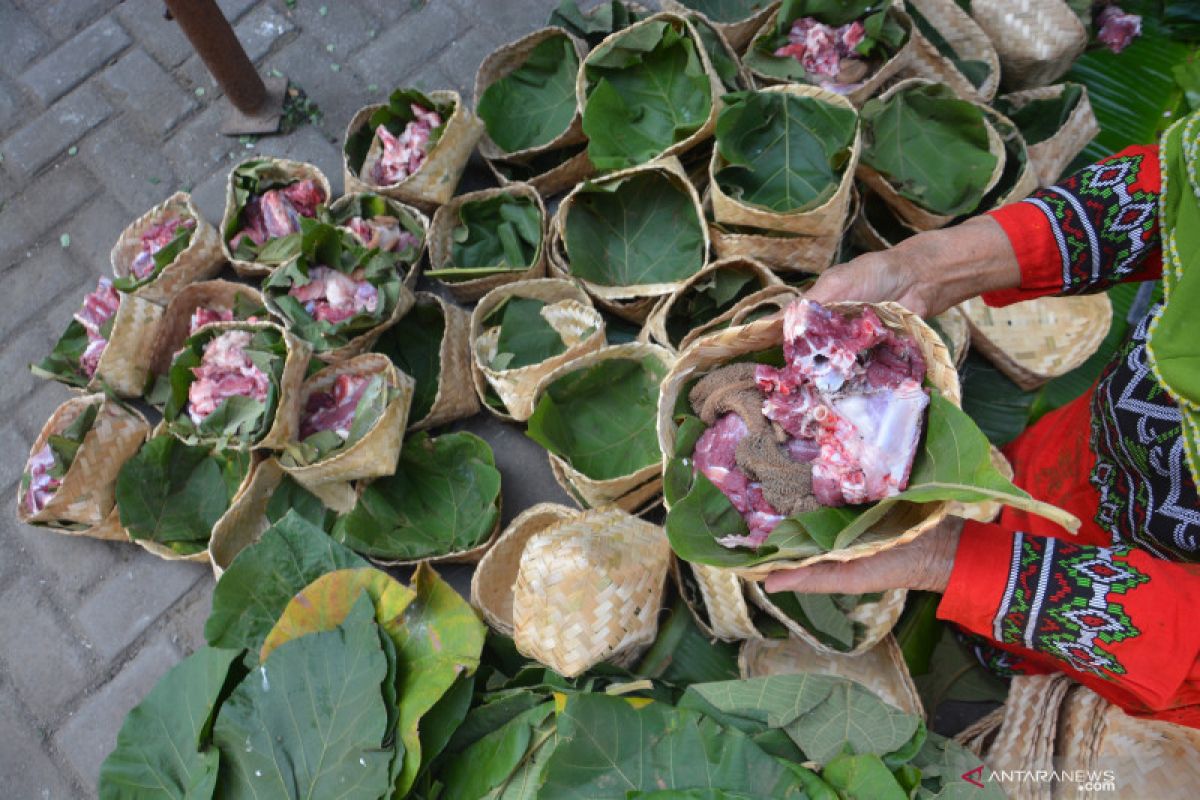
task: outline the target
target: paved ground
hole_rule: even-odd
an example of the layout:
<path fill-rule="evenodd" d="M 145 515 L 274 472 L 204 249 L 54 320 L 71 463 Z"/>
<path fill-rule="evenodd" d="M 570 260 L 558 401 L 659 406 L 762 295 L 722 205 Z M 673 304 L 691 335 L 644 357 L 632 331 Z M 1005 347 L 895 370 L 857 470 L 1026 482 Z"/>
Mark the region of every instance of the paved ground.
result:
<path fill-rule="evenodd" d="M 541 25 L 558 0 L 298 0 L 219 0 L 247 50 L 263 73 L 276 69 L 304 88 L 326 113 L 321 124 L 250 144 L 218 135 L 220 93 L 157 0 L 0 0 L 0 368 L 0 495 L 13 499 L 30 443 L 53 408 L 70 395 L 64 387 L 32 378 L 26 365 L 47 353 L 97 276 L 109 272 L 108 252 L 125 224 L 176 189 L 192 189 L 203 213 L 214 223 L 222 216 L 224 180 L 232 162 L 255 152 L 312 161 L 340 188 L 339 140 L 355 109 L 383 97 L 392 86 L 455 87 L 467 97 L 479 62 L 489 51 Z M 0 795 L 13 799 L 94 797 L 95 777 L 125 714 L 169 667 L 200 644 L 213 582 L 206 568 L 158 560 L 135 546 L 72 538 L 18 525 L 10 507 L 0 518 Z M 562 497 L 549 482 L 543 454 L 514 428 L 479 420 L 470 425 L 492 440 L 504 476 L 506 517 L 541 498 Z"/>

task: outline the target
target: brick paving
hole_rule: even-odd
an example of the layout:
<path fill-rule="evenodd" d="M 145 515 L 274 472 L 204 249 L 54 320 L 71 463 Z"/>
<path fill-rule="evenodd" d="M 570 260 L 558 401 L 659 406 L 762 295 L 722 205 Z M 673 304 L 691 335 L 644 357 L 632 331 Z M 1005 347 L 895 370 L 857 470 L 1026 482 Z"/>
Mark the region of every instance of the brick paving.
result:
<path fill-rule="evenodd" d="M 0 491 L 11 503 L 30 443 L 52 409 L 71 395 L 64 387 L 32 378 L 26 365 L 46 355 L 98 275 L 109 273 L 108 252 L 126 223 L 177 189 L 191 189 L 203 214 L 213 223 L 221 219 L 226 174 L 235 161 L 254 154 L 283 155 L 317 163 L 340 189 L 339 142 L 351 113 L 401 84 L 458 89 L 469 103 L 476 68 L 487 52 L 542 25 L 559 0 L 295 0 L 218 0 L 262 74 L 278 70 L 304 89 L 326 114 L 319 124 L 249 143 L 219 135 L 221 95 L 173 22 L 164 19 L 161 0 L 0 0 L 0 278 L 5 288 L 0 298 Z M 202 626 L 210 605 L 213 577 L 199 565 L 163 562 L 133 545 L 66 536 L 17 524 L 11 506 L 0 518 L 0 793 L 13 799 L 94 797 L 98 767 L 112 746 L 124 715 L 171 665 L 203 643 Z M 479 416 L 465 425 L 492 441 L 504 479 L 506 519 L 539 499 L 566 500 L 549 479 L 543 453 L 517 430 Z M 465 186 L 481 185 L 482 166 L 474 163 Z M 462 586 L 466 573 L 460 569 L 450 577 Z"/>

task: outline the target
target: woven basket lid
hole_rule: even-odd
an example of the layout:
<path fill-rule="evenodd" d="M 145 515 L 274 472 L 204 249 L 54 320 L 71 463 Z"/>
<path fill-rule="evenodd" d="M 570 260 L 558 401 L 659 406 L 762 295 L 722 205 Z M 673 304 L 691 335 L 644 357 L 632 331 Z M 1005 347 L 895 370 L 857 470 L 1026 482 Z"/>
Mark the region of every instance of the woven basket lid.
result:
<path fill-rule="evenodd" d="M 513 599 L 514 641 L 519 651 L 571 678 L 602 662 L 616 658 L 626 659 L 648 646 L 655 637 L 671 552 L 663 529 L 615 508 L 584 512 L 530 536 L 521 555 Z"/>
<path fill-rule="evenodd" d="M 837 654 L 819 650 L 799 639 L 751 639 L 742 644 L 739 654 L 739 669 L 743 679 L 787 674 L 812 673 L 838 676 L 852 680 L 865 686 L 886 702 L 908 713 L 925 717 L 921 701 L 895 637 L 888 635 L 872 647 L 857 655 Z"/>
<path fill-rule="evenodd" d="M 1046 675 L 1018 676 L 1012 680 L 1001 727 L 986 757 L 989 765 L 999 771 L 1047 771 L 1052 769 L 1060 706 L 1073 682 L 1061 672 Z M 1037 783 L 1022 782 L 1018 776 L 1014 780 L 998 780 L 1004 791 L 1014 797 L 1051 798 L 1051 791 L 1049 782 Z"/>
<path fill-rule="evenodd" d="M 1082 365 L 1098 348 L 1107 334 L 1112 320 L 1112 305 L 1106 294 L 1058 297 L 1043 297 L 1000 308 L 990 307 L 979 297 L 964 302 L 960 307 L 969 320 L 972 345 L 1022 388 L 1031 390 Z"/>

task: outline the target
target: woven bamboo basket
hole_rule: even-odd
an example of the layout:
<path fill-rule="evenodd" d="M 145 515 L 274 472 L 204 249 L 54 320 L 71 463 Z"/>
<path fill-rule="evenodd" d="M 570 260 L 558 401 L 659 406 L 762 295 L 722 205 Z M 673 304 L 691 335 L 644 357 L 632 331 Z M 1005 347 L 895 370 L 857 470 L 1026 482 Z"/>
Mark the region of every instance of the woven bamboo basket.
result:
<path fill-rule="evenodd" d="M 720 270 L 729 270 L 750 274 L 761 289 L 780 287 L 785 284 L 764 264 L 751 258 L 730 258 L 711 262 L 686 281 L 670 295 L 666 296 L 654 309 L 647 321 L 643 333 L 644 338 L 671 350 L 677 349 L 671 341 L 666 325 L 673 307 L 700 283 Z M 682 349 L 691 341 L 705 332 L 728 323 L 742 302 L 739 302 L 708 322 L 702 324 L 691 331 L 681 340 L 678 349 Z"/>
<path fill-rule="evenodd" d="M 1110 770 L 1115 774 L 1117 796 L 1160 798 L 1193 796 L 1200 776 L 1200 731 L 1170 722 L 1132 717 L 1116 706 L 1104 700 L 1087 688 L 1077 686 L 1064 704 L 1063 721 L 1060 726 L 1056 755 L 1065 768 L 1089 771 Z M 1082 785 L 1069 796 L 1093 800 L 1112 795 L 1112 791 L 1085 790 Z"/>
<path fill-rule="evenodd" d="M 605 343 L 605 325 L 602 317 L 592 306 L 585 292 L 572 282 L 555 279 L 538 279 L 510 284 L 494 289 L 482 298 L 470 316 L 473 380 L 482 405 L 502 418 L 517 421 L 524 421 L 534 412 L 534 391 L 540 379 L 561 365 L 582 355 L 600 349 Z M 541 313 L 544 319 L 560 336 L 566 348 L 563 352 L 540 363 L 512 369 L 496 370 L 489 366 L 496 354 L 500 325 L 485 328 L 486 320 L 501 303 L 512 297 L 537 299 L 545 303 Z M 489 386 L 503 402 L 503 410 L 494 407 L 485 401 Z"/>
<path fill-rule="evenodd" d="M 1062 0 L 988 0 L 971 4 L 971 15 L 995 46 L 1002 68 L 1004 86 L 1014 90 L 1049 84 L 1065 73 L 1087 46 L 1088 34 L 1082 22 L 1068 4 Z"/>
<path fill-rule="evenodd" d="M 391 559 L 375 556 L 367 556 L 373 563 L 383 567 L 411 567 L 421 564 L 458 564 L 473 565 L 479 563 L 496 543 L 501 533 L 502 495 L 497 500 L 497 514 L 495 523 L 487 535 L 478 544 L 465 550 L 412 559 Z"/>
<path fill-rule="evenodd" d="M 432 278 L 442 286 L 459 302 L 474 302 L 499 286 L 542 277 L 545 273 L 547 260 L 548 215 L 542 198 L 532 186 L 522 183 L 511 183 L 503 188 L 486 189 L 457 196 L 439 208 L 434 214 L 429 236 L 430 269 L 435 270 L 458 266 L 452 263 L 454 235 L 460 223 L 459 213 L 464 204 L 488 200 L 503 195 L 532 200 L 538 210 L 541 236 L 531 264 L 524 270 L 503 272 L 463 281 L 448 281 L 437 278 Z"/>
<path fill-rule="evenodd" d="M 1052 771 L 1060 707 L 1073 683 L 1068 677 L 1060 673 L 1046 675 L 1018 676 L 1012 680 L 1001 726 L 985 758 L 988 764 L 1000 773 L 997 781 L 1006 795 L 1017 800 L 1051 800 L 1051 783 L 1003 779 L 1004 771 Z"/>
<path fill-rule="evenodd" d="M 396 183 L 384 186 L 375 185 L 369 177 L 369 169 L 376 159 L 379 148 L 377 139 L 358 170 L 351 168 L 344 144 L 367 123 L 371 116 L 386 104 L 376 104 L 365 106 L 354 115 L 347 127 L 343 141 L 343 163 L 344 193 L 369 192 L 380 194 L 429 210 L 448 201 L 453 195 L 471 154 L 484 131 L 483 123 L 465 106 L 457 92 L 450 90 L 428 92 L 428 97 L 437 104 L 453 103 L 454 111 L 446 122 L 440 138 L 423 163 L 415 173 Z"/>
<path fill-rule="evenodd" d="M 1099 132 L 1099 126 L 1093 111 L 1086 86 L 1080 85 L 1082 91 L 1078 102 L 1065 123 L 1054 135 L 1044 141 L 1028 145 L 1029 160 L 1036 175 L 1037 184 L 1044 187 L 1054 185 L 1068 166 Z M 1016 109 L 1036 100 L 1050 99 L 1060 96 L 1068 84 L 1057 84 L 1010 93 L 1002 97 Z"/>
<path fill-rule="evenodd" d="M 298 402 L 302 418 L 310 397 L 314 394 L 329 391 L 340 376 L 345 374 L 365 376 L 383 375 L 387 385 L 396 391 L 396 397 L 388 403 L 370 430 L 358 441 L 315 463 L 298 465 L 282 464 L 283 469 L 302 485 L 311 490 L 324 485 L 393 474 L 400 454 L 414 387 L 413 379 L 398 370 L 386 356 L 376 353 L 367 353 L 324 368 L 305 381 L 300 389 Z"/>
<path fill-rule="evenodd" d="M 833 195 L 818 207 L 801 211 L 779 212 L 742 202 L 728 195 L 721 189 L 717 176 L 726 163 L 720 154 L 718 147 L 714 147 L 709 166 L 709 189 L 714 219 L 720 224 L 755 228 L 818 237 L 841 234 L 848 220 L 854 176 L 861 150 L 861 131 L 857 123 L 857 111 L 845 97 L 819 87 L 802 84 L 783 84 L 766 88 L 761 91 L 814 99 L 829 105 L 853 112 L 856 116 L 855 133 L 848 158 L 842 169 L 842 176 Z"/>
<path fill-rule="evenodd" d="M 259 485 L 264 479 L 271 483 L 272 467 L 267 467 L 267 475 L 262 477 L 258 475 L 264 463 L 270 459 L 260 454 L 253 454 L 246 474 L 230 501 L 229 507 L 214 525 L 213 531 L 228 526 L 227 518 L 231 521 L 240 518 L 243 514 L 243 505 L 253 505 L 260 492 Z M 165 560 L 211 564 L 210 546 L 206 546 L 203 550 L 193 554 L 183 555 L 156 541 L 136 538 L 126 531 L 128 538 L 143 549 Z M 165 426 L 159 423 L 151 437 L 166 435 Z M 276 476 L 271 484 L 272 490 L 279 480 Z"/>
<path fill-rule="evenodd" d="M 917 42 L 913 34 L 914 28 L 911 20 L 898 5 L 893 5 L 890 11 L 909 34 L 904 44 L 887 60 L 874 69 L 867 78 L 848 91 L 839 92 L 858 108 L 905 71 L 912 60 L 916 58 Z M 755 33 L 746 51 L 756 46 L 755 42 L 762 36 L 773 36 L 778 12 L 774 10 Z M 759 87 L 788 83 L 789 82 L 762 73 L 748 65 L 747 68 Z"/>
<path fill-rule="evenodd" d="M 571 679 L 603 661 L 629 665 L 654 641 L 671 552 L 663 529 L 613 508 L 586 512 L 530 535 L 520 558 L 512 602 L 514 641 L 519 651 Z"/>
<path fill-rule="evenodd" d="M 933 318 L 945 336 L 948 348 L 956 368 L 962 368 L 969 350 L 970 340 L 970 329 L 966 317 L 958 306 L 954 306 Z"/>
<path fill-rule="evenodd" d="M 551 26 L 537 30 L 517 40 L 501 46 L 488 55 L 479 66 L 475 77 L 474 94 L 477 109 L 479 100 L 490 86 L 525 64 L 534 49 L 546 40 L 563 37 L 571 42 L 581 64 L 588 52 L 586 44 L 560 27 Z M 504 150 L 492 140 L 485 129 L 478 143 L 479 153 L 487 159 L 519 160 L 584 142 L 586 138 L 583 132 L 578 106 L 575 115 L 566 128 L 551 141 L 543 145 L 510 152 Z"/>
<path fill-rule="evenodd" d="M 215 228 L 202 217 L 188 193 L 177 192 L 144 214 L 124 229 L 110 253 L 110 259 L 114 275 L 119 278 L 129 276 L 133 259 L 141 250 L 141 236 L 166 214 L 189 216 L 195 223 L 188 245 L 178 254 L 172 262 L 163 268 L 155 279 L 134 291 L 135 296 L 164 306 L 186 285 L 213 277 L 219 272 L 224 262 L 220 239 Z"/>
<path fill-rule="evenodd" d="M 746 592 L 742 585 L 742 579 L 728 570 L 689 562 L 675 557 L 671 562 L 671 574 L 697 626 L 710 638 L 733 642 L 743 639 L 758 639 L 762 636 L 750 615 L 750 606 L 746 601 Z"/>
<path fill-rule="evenodd" d="M 51 435 L 57 435 L 71 424 L 91 405 L 100 404 L 92 428 L 85 435 L 70 467 L 64 475 L 60 486 L 42 509 L 36 513 L 30 512 L 25 501 L 25 491 L 18 486 L 17 517 L 20 522 L 48 527 L 66 533 L 109 539 L 128 540 L 119 524 L 105 524 L 114 508 L 116 479 L 122 465 L 137 452 L 151 429 L 141 413 L 124 407 L 100 393 L 71 398 L 56 408 L 42 428 L 28 454 L 30 459 L 44 447 Z"/>
<path fill-rule="evenodd" d="M 903 223 L 918 231 L 930 230 L 943 227 L 957 218 L 952 215 L 938 214 L 927 210 L 900 194 L 883 175 L 862 161 L 858 165 L 857 177 L 868 187 L 881 197 Z M 984 198 L 999 181 L 1003 174 L 1005 158 L 1004 144 L 998 132 L 985 115 L 985 123 L 990 151 L 996 158 L 996 165 L 981 195 Z M 928 85 L 932 82 L 919 78 L 909 78 L 896 83 L 879 96 L 880 101 L 887 101 L 898 92 L 921 85 Z M 974 104 L 987 111 L 987 107 L 979 103 Z"/>
<path fill-rule="evenodd" d="M 779 5 L 778 0 L 762 3 L 762 8 L 743 19 L 730 22 L 718 21 L 712 19 L 702 13 L 691 8 L 685 3 L 674 0 L 661 0 L 662 10 L 681 15 L 695 14 L 705 19 L 715 31 L 719 33 L 736 53 L 741 53 L 767 18 L 773 16 Z"/>
<path fill-rule="evenodd" d="M 674 411 L 678 397 L 695 380 L 740 356 L 780 346 L 783 340 L 783 317 L 779 316 L 720 331 L 699 339 L 680 355 L 661 385 L 659 401 L 657 429 L 664 469 L 674 453 L 676 430 Z M 780 560 L 736 571 L 749 580 L 760 580 L 773 571 L 804 566 L 825 561 L 848 561 L 872 555 L 913 540 L 936 526 L 950 510 L 947 502 L 923 504 L 899 504 L 853 544 L 845 548 L 799 560 Z M 897 303 L 870 304 L 885 325 L 894 330 L 905 332 L 918 343 L 927 366 L 926 380 L 951 402 L 961 406 L 961 395 L 958 375 L 947 348 L 938 335 L 924 321 Z M 827 308 L 841 312 L 858 311 L 866 303 L 828 303 Z"/>
<path fill-rule="evenodd" d="M 372 193 L 355 193 L 342 196 L 329 205 L 329 212 L 332 219 L 336 219 L 344 214 L 345 210 L 359 197 L 380 197 L 393 215 L 399 218 L 406 216 L 420 228 L 420 246 L 416 255 L 405 271 L 404 285 L 410 293 L 415 293 L 420 273 L 421 258 L 428 246 L 430 219 L 422 212 L 416 208 L 389 197 Z"/>
<path fill-rule="evenodd" d="M 324 192 L 324 206 L 331 202 L 332 192 L 328 179 L 319 168 L 311 164 L 284 159 L 265 157 L 260 157 L 241 162 L 231 170 L 226 185 L 226 200 L 225 209 L 218 233 L 224 258 L 229 261 L 241 277 L 251 279 L 263 278 L 274 270 L 274 266 L 235 258 L 229 246 L 230 235 L 226 233 L 241 210 L 237 207 L 234 189 L 234 176 L 237 170 L 250 161 L 263 161 L 272 164 L 271 179 L 289 182 L 311 178 Z"/>
<path fill-rule="evenodd" d="M 895 589 L 884 592 L 880 602 L 861 603 L 847 616 L 854 622 L 864 626 L 862 637 L 850 651 L 839 651 L 820 642 L 813 633 L 784 612 L 773 603 L 760 582 L 750 581 L 746 585 L 747 594 L 756 605 L 783 625 L 792 637 L 801 640 L 816 651 L 839 656 L 858 655 L 872 648 L 891 632 L 903 611 L 907 593 L 906 589 Z"/>
<path fill-rule="evenodd" d="M 574 509 L 551 503 L 539 503 L 525 510 L 509 523 L 492 547 L 481 559 L 471 578 L 470 602 L 483 616 L 486 622 L 499 632 L 509 637 L 513 636 L 513 610 L 514 590 L 522 554 L 529 539 L 534 535 L 573 518 L 579 513 Z"/>
<path fill-rule="evenodd" d="M 647 465 L 628 475 L 607 479 L 593 479 L 572 467 L 566 459 L 547 451 L 552 472 L 559 485 L 585 507 L 600 507 L 614 505 L 631 513 L 642 509 L 661 495 L 662 479 L 662 464 L 658 462 Z M 655 359 L 670 370 L 674 362 L 674 355 L 666 349 L 653 345 L 635 342 L 605 346 L 562 364 L 542 377 L 535 387 L 532 400 L 534 406 L 551 385 L 568 374 L 587 368 L 606 360 L 630 360 Z"/>
<path fill-rule="evenodd" d="M 968 300 L 960 306 L 969 323 L 972 345 L 1022 388 L 1031 390 L 1081 365 L 1095 352 L 1107 334 L 1112 318 L 1112 304 L 1105 294 L 1058 297 L 1043 297 L 1000 308 L 989 307 L 979 297 Z"/>
<path fill-rule="evenodd" d="M 167 303 L 152 349 L 150 369 L 154 374 L 163 375 L 169 367 L 171 361 L 191 333 L 191 319 L 195 311 L 200 308 L 232 312 L 239 297 L 252 306 L 266 308 L 260 292 L 250 285 L 223 280 L 211 280 L 185 286 Z"/>
<path fill-rule="evenodd" d="M 776 236 L 761 234 L 728 232 L 710 221 L 708 228 L 715 256 L 720 259 L 740 257 L 757 259 L 777 272 L 798 272 L 819 274 L 834 263 L 842 238 L 842 234 L 815 237 L 801 236 Z"/>
<path fill-rule="evenodd" d="M 856 655 L 834 654 L 817 650 L 799 639 L 755 639 L 746 641 L 741 647 L 739 655 L 739 669 L 743 679 L 791 674 L 810 673 L 836 676 L 855 681 L 869 689 L 887 703 L 907 713 L 925 717 L 924 709 L 898 644 L 890 633 L 874 646 Z"/>
<path fill-rule="evenodd" d="M 711 105 L 708 116 L 696 131 L 684 139 L 666 148 L 656 157 L 655 161 L 672 156 L 678 156 L 712 136 L 720 109 L 720 97 L 726 92 L 713 68 L 698 32 L 687 18 L 678 14 L 661 12 L 634 23 L 628 27 L 613 33 L 596 46 L 582 63 L 577 74 L 576 87 L 577 104 L 581 114 L 586 110 L 589 93 L 587 73 L 588 61 L 598 53 L 610 49 L 628 34 L 655 22 L 667 22 L 678 30 L 682 30 L 692 41 L 704 72 L 709 80 Z"/>
<path fill-rule="evenodd" d="M 420 419 L 408 419 L 409 430 L 423 430 L 460 419 L 472 416 L 480 410 L 480 402 L 473 387 L 470 342 L 470 316 L 464 309 L 432 293 L 418 292 L 416 296 L 416 306 L 436 304 L 444 321 L 444 332 L 439 348 L 439 369 L 437 391 L 429 412 Z"/>
<path fill-rule="evenodd" d="M 996 208 L 1023 199 L 1038 188 L 1038 173 L 1032 161 L 1026 144 L 1019 130 L 1011 120 L 999 112 L 989 108 L 985 113 L 1004 143 L 1006 164 L 1008 159 L 1015 158 L 1009 150 L 1016 150 L 1024 160 L 1010 186 L 1004 186 L 1003 179 L 991 190 L 996 193 L 995 199 L 986 196 L 980 210 L 985 210 L 985 206 Z"/>
<path fill-rule="evenodd" d="M 990 748 L 1003 722 L 1005 708 L 1000 706 L 974 722 L 953 737 L 955 742 L 969 750 L 981 759 L 985 758 L 987 752 Z"/>
<path fill-rule="evenodd" d="M 551 223 L 550 276 L 579 281 L 596 303 L 629 320 L 640 323 L 644 321 L 659 298 L 673 292 L 682 285 L 686 279 L 669 282 L 623 286 L 601 285 L 574 277 L 571 272 L 571 262 L 566 233 L 567 218 L 580 193 L 589 184 L 581 184 L 569 193 L 562 201 Z M 699 197 L 694 187 L 687 181 L 685 172 L 677 159 L 672 158 L 612 173 L 594 182 L 598 185 L 622 180 L 628 177 L 646 174 L 658 174 L 669 180 L 691 199 L 703 236 L 702 262 L 696 268 L 701 269 L 710 245 L 708 231 Z"/>
<path fill-rule="evenodd" d="M 273 419 L 267 432 L 259 440 L 232 445 L 236 449 L 281 449 L 291 441 L 298 431 L 299 417 L 299 395 L 311 353 L 308 344 L 276 324 L 268 322 L 231 322 L 213 324 L 202 327 L 201 332 L 212 331 L 214 337 L 231 330 L 276 330 L 282 335 L 287 351 L 282 372 L 279 378 L 278 398 Z M 179 435 L 169 420 L 166 428 L 174 435 Z"/>
<path fill-rule="evenodd" d="M 275 458 L 269 455 L 255 466 L 249 485 L 240 488 L 236 503 L 222 516 L 214 526 L 209 542 L 208 553 L 214 575 L 218 579 L 243 549 L 257 542 L 270 523 L 266 516 L 266 510 L 269 502 L 284 474 Z"/>
<path fill-rule="evenodd" d="M 154 343 L 157 339 L 164 308 L 137 295 L 122 294 L 107 343 L 102 352 L 95 372 L 88 384 L 88 391 L 102 391 L 106 387 L 119 397 L 131 398 L 140 397 L 146 387 Z"/>
<path fill-rule="evenodd" d="M 962 98 L 988 102 L 994 98 L 999 87 L 1001 71 L 999 57 L 991 41 L 976 21 L 953 0 L 907 0 L 908 7 L 913 8 L 938 32 L 960 60 L 976 60 L 986 63 L 988 73 L 981 86 L 977 87 L 923 35 L 914 23 L 912 36 L 917 41 L 913 57 L 905 71 L 909 76 L 925 78 L 947 84 Z"/>
<path fill-rule="evenodd" d="M 729 327 L 744 325 L 783 311 L 794 300 L 803 296 L 801 289 L 788 285 L 781 285 L 766 288 L 746 298 L 734 308 L 730 321 Z M 690 347 L 691 343 L 709 332 L 702 332 L 698 336 L 688 339 L 683 349 Z"/>
<path fill-rule="evenodd" d="M 507 186 L 516 183 L 526 183 L 546 198 L 556 195 L 571 188 L 592 176 L 595 172 L 584 146 L 558 164 L 537 174 L 518 180 L 511 177 L 502 170 L 509 162 L 499 159 L 485 159 L 486 164 L 501 186 Z"/>

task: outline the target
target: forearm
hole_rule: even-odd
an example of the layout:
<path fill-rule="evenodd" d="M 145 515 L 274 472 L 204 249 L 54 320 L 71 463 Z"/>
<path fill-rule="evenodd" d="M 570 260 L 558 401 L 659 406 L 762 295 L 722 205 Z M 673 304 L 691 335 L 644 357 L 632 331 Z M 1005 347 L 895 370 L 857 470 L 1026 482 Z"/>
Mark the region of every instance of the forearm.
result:
<path fill-rule="evenodd" d="M 1002 228 L 989 217 L 977 217 L 950 228 L 925 232 L 902 242 L 888 253 L 897 266 L 907 270 L 928 304 L 927 313 L 935 314 L 982 293 L 1019 287 L 1021 279 L 1021 271 L 1012 244 Z"/>

